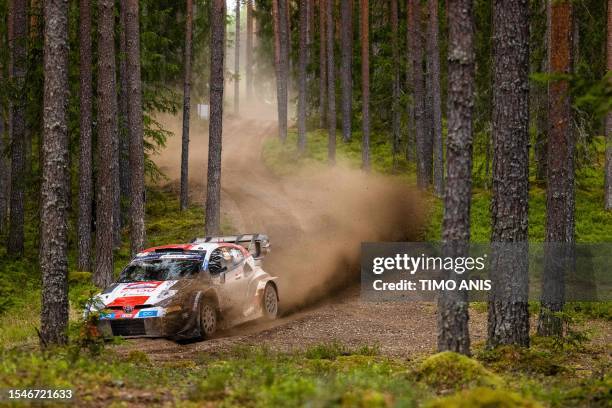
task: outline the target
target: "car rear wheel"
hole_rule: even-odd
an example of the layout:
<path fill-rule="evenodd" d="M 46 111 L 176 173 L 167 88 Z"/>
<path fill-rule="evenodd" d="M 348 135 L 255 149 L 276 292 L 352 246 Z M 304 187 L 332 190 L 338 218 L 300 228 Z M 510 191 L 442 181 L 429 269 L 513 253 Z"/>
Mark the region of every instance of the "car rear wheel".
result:
<path fill-rule="evenodd" d="M 217 329 L 217 313 L 215 305 L 211 300 L 205 299 L 202 304 L 200 310 L 200 330 L 201 336 L 204 340 L 213 336 Z"/>
<path fill-rule="evenodd" d="M 264 290 L 262 302 L 263 302 L 262 307 L 265 319 L 271 320 L 276 318 L 278 314 L 278 296 L 277 291 L 274 285 L 270 283 L 267 283 Z"/>

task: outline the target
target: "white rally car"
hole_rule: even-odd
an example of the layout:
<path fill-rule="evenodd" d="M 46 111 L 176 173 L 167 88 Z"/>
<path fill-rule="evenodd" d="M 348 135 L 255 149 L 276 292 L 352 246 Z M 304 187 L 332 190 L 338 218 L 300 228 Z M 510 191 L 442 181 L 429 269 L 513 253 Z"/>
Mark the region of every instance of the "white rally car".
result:
<path fill-rule="evenodd" d="M 192 338 L 210 338 L 218 328 L 226 328 L 257 319 L 273 319 L 277 317 L 279 308 L 277 279 L 264 271 L 261 266 L 262 258 L 269 250 L 269 240 L 265 234 L 246 234 L 242 235 L 199 238 L 188 244 L 169 245 L 150 248 L 139 253 L 121 273 L 117 281 L 92 299 L 87 306 L 86 313 L 99 312 L 97 327 L 102 336 Z"/>

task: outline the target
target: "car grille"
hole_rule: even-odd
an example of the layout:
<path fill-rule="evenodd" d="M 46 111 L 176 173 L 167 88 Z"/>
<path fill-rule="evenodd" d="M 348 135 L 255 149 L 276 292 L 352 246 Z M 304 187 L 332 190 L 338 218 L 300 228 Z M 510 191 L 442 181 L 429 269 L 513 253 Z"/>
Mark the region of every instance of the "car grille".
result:
<path fill-rule="evenodd" d="M 119 320 L 112 320 L 111 323 L 112 334 L 115 336 L 137 336 L 146 334 L 145 329 L 145 324 L 143 319 L 123 319 Z"/>

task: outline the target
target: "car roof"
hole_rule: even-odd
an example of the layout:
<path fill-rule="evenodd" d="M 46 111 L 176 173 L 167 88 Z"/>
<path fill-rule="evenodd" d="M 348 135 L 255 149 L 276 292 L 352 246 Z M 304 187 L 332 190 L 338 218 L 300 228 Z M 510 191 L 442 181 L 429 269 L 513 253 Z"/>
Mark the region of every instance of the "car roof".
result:
<path fill-rule="evenodd" d="M 195 251 L 204 251 L 209 252 L 220 247 L 229 247 L 238 249 L 242 251 L 246 256 L 248 252 L 245 248 L 239 245 L 231 243 L 191 243 L 187 244 L 174 244 L 158 246 L 149 248 L 142 251 L 138 253 L 137 257 L 145 256 L 149 254 L 159 253 L 166 252 L 163 250 L 168 250 L 168 252 L 175 252 L 172 250 Z"/>

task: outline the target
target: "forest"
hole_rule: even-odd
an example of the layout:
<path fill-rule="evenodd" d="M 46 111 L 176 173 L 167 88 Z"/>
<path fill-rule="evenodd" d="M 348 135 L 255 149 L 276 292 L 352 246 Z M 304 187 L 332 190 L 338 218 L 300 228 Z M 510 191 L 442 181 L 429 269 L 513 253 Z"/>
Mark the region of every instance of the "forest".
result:
<path fill-rule="evenodd" d="M 610 245 L 612 241 L 612 0 L 0 0 L 0 390 L 71 389 L 75 406 L 163 406 L 530 407 L 609 406 L 612 397 Z M 264 268 L 280 278 L 280 319 L 235 327 L 204 341 L 180 343 L 165 339 L 105 339 L 93 328 L 100 316 L 82 315 L 94 295 L 112 286 L 126 265 L 146 248 L 190 242 L 196 237 L 256 232 L 269 234 L 273 250 Z M 472 301 L 461 291 L 441 291 L 433 302 L 367 302 L 359 297 L 359 249 L 362 242 L 434 242 L 446 257 L 466 257 L 474 244 L 490 247 L 490 280 L 494 288 L 485 301 Z M 597 296 L 576 300 L 572 278 L 585 273 L 584 261 L 596 266 Z M 530 256 L 542 251 L 541 271 L 534 272 Z M 23 404 L 6 396 L 0 394 L 0 404 Z M 541 286 L 535 299 L 532 293 L 534 279 Z"/>

